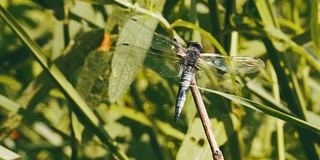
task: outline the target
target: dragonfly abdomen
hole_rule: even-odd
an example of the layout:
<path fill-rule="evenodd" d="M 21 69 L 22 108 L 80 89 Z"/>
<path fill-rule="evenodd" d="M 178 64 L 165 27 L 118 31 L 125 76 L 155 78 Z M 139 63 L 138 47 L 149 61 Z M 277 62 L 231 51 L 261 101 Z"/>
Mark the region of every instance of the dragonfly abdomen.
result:
<path fill-rule="evenodd" d="M 176 123 L 180 116 L 180 115 L 185 103 L 187 94 L 188 92 L 191 81 L 192 76 L 193 72 L 192 73 L 193 67 L 189 66 L 183 71 L 183 73 L 180 81 L 180 85 L 177 97 L 175 112 L 175 116 L 174 117 Z"/>

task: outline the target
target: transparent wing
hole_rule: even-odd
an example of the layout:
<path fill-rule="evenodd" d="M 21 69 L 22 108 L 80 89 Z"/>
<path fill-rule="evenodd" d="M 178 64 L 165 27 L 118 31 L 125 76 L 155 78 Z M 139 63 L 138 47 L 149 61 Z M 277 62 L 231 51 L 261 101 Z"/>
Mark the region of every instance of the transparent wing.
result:
<path fill-rule="evenodd" d="M 130 36 L 128 37 L 127 35 L 126 40 L 122 41 L 132 44 L 131 45 L 139 46 L 145 49 L 153 48 L 151 49 L 156 50 L 163 52 L 163 54 L 177 54 L 184 55 L 186 51 L 186 49 L 182 47 L 179 43 L 169 38 L 156 33 L 150 28 L 134 18 L 124 19 L 124 25 L 123 30 L 127 31 Z"/>
<path fill-rule="evenodd" d="M 200 55 L 199 64 L 201 67 L 212 66 L 213 66 L 223 71 L 231 73 L 240 74 L 254 73 L 264 68 L 265 66 L 264 62 L 260 59 L 255 57 L 251 57 L 233 56 L 234 57 L 225 56 L 217 54 L 209 53 L 204 53 Z"/>
<path fill-rule="evenodd" d="M 207 68 L 202 68 L 196 72 L 196 77 L 197 85 L 204 88 L 216 90 L 232 94 L 237 94 L 241 89 L 241 85 L 234 79 L 228 76 L 223 75 L 218 73 L 218 69 L 214 67 L 215 68 L 209 68 L 205 67 Z"/>
<path fill-rule="evenodd" d="M 265 65 L 263 61 L 258 58 L 254 57 L 246 57 L 236 56 L 232 57 L 219 55 L 220 54 L 206 53 L 202 53 L 200 56 L 198 65 L 199 69 L 196 74 L 196 79 L 199 86 L 202 87 L 216 90 L 233 94 L 235 94 L 241 90 L 241 85 L 233 78 L 224 75 L 219 73 L 218 69 L 219 69 L 225 72 L 236 74 L 242 74 L 253 73 L 263 69 Z"/>
<path fill-rule="evenodd" d="M 146 67 L 151 69 L 158 73 L 162 76 L 165 77 L 177 77 L 180 75 L 181 69 L 179 62 L 179 56 L 168 53 L 164 51 L 149 49 L 149 50 L 139 47 L 126 43 L 121 43 L 116 46 L 116 52 L 114 53 L 121 55 L 125 55 L 129 54 L 128 60 L 129 59 L 136 59 L 138 60 L 133 62 L 137 64 L 132 64 L 133 66 L 136 65 Z M 145 55 L 145 58 L 140 56 Z"/>

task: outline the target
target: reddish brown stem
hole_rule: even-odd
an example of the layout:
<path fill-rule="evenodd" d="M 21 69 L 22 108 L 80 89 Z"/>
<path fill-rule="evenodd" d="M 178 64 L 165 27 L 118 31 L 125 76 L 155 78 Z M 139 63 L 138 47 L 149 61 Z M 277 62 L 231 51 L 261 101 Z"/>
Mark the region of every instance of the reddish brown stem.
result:
<path fill-rule="evenodd" d="M 194 76 L 193 75 L 190 88 L 194 99 L 202 122 L 205 133 L 211 149 L 213 155 L 213 159 L 216 160 L 224 160 L 224 158 L 222 153 L 220 150 L 214 135 L 211 128 L 211 123 L 209 118 L 204 104 L 202 99 L 201 94 L 197 86 L 196 81 Z"/>

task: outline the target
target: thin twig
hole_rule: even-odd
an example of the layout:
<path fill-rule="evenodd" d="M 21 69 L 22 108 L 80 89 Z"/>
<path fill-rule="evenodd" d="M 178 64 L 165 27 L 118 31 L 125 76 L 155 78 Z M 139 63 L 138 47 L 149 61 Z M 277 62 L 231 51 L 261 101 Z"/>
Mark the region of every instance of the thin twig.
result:
<path fill-rule="evenodd" d="M 191 84 L 190 88 L 194 99 L 200 116 L 207 139 L 209 142 L 210 147 L 213 155 L 213 159 L 216 160 L 224 160 L 223 154 L 222 153 L 219 148 L 216 140 L 211 128 L 211 123 L 209 118 L 204 104 L 199 90 L 197 87 L 197 82 L 196 84 L 195 76 L 192 76 Z"/>

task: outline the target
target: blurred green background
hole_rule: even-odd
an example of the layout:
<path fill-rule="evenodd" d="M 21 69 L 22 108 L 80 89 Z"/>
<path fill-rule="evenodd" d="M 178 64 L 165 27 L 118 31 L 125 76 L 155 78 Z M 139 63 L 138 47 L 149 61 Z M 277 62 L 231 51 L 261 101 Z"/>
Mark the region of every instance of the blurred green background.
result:
<path fill-rule="evenodd" d="M 118 96 L 107 94 L 114 92 L 108 86 L 114 47 L 121 36 L 121 21 L 132 16 L 139 17 L 141 21 L 160 34 L 176 38 L 184 45 L 191 40 L 199 42 L 204 46 L 204 51 L 218 53 L 231 56 L 251 56 L 261 58 L 266 64 L 265 69 L 257 73 L 237 76 L 242 88 L 237 96 L 226 94 L 212 90 L 203 91 L 202 95 L 212 124 L 212 129 L 225 159 L 300 159 L 319 160 L 320 150 L 320 73 L 320 51 L 318 6 L 320 1 L 286 0 L 271 1 L 255 0 L 221 1 L 207 0 L 199 1 L 189 0 L 181 1 L 175 0 L 161 1 L 143 0 L 131 1 L 109 0 L 69 0 L 43 1 L 1 0 L 0 5 L 0 139 L 0 158 L 5 159 L 174 159 L 212 159 L 212 155 L 194 104 L 192 96 L 188 93 L 186 105 L 178 122 L 174 123 L 174 107 L 180 78 L 163 78 L 159 76 L 146 74 L 144 70 L 138 71 L 134 81 L 121 84 L 122 88 Z"/>

